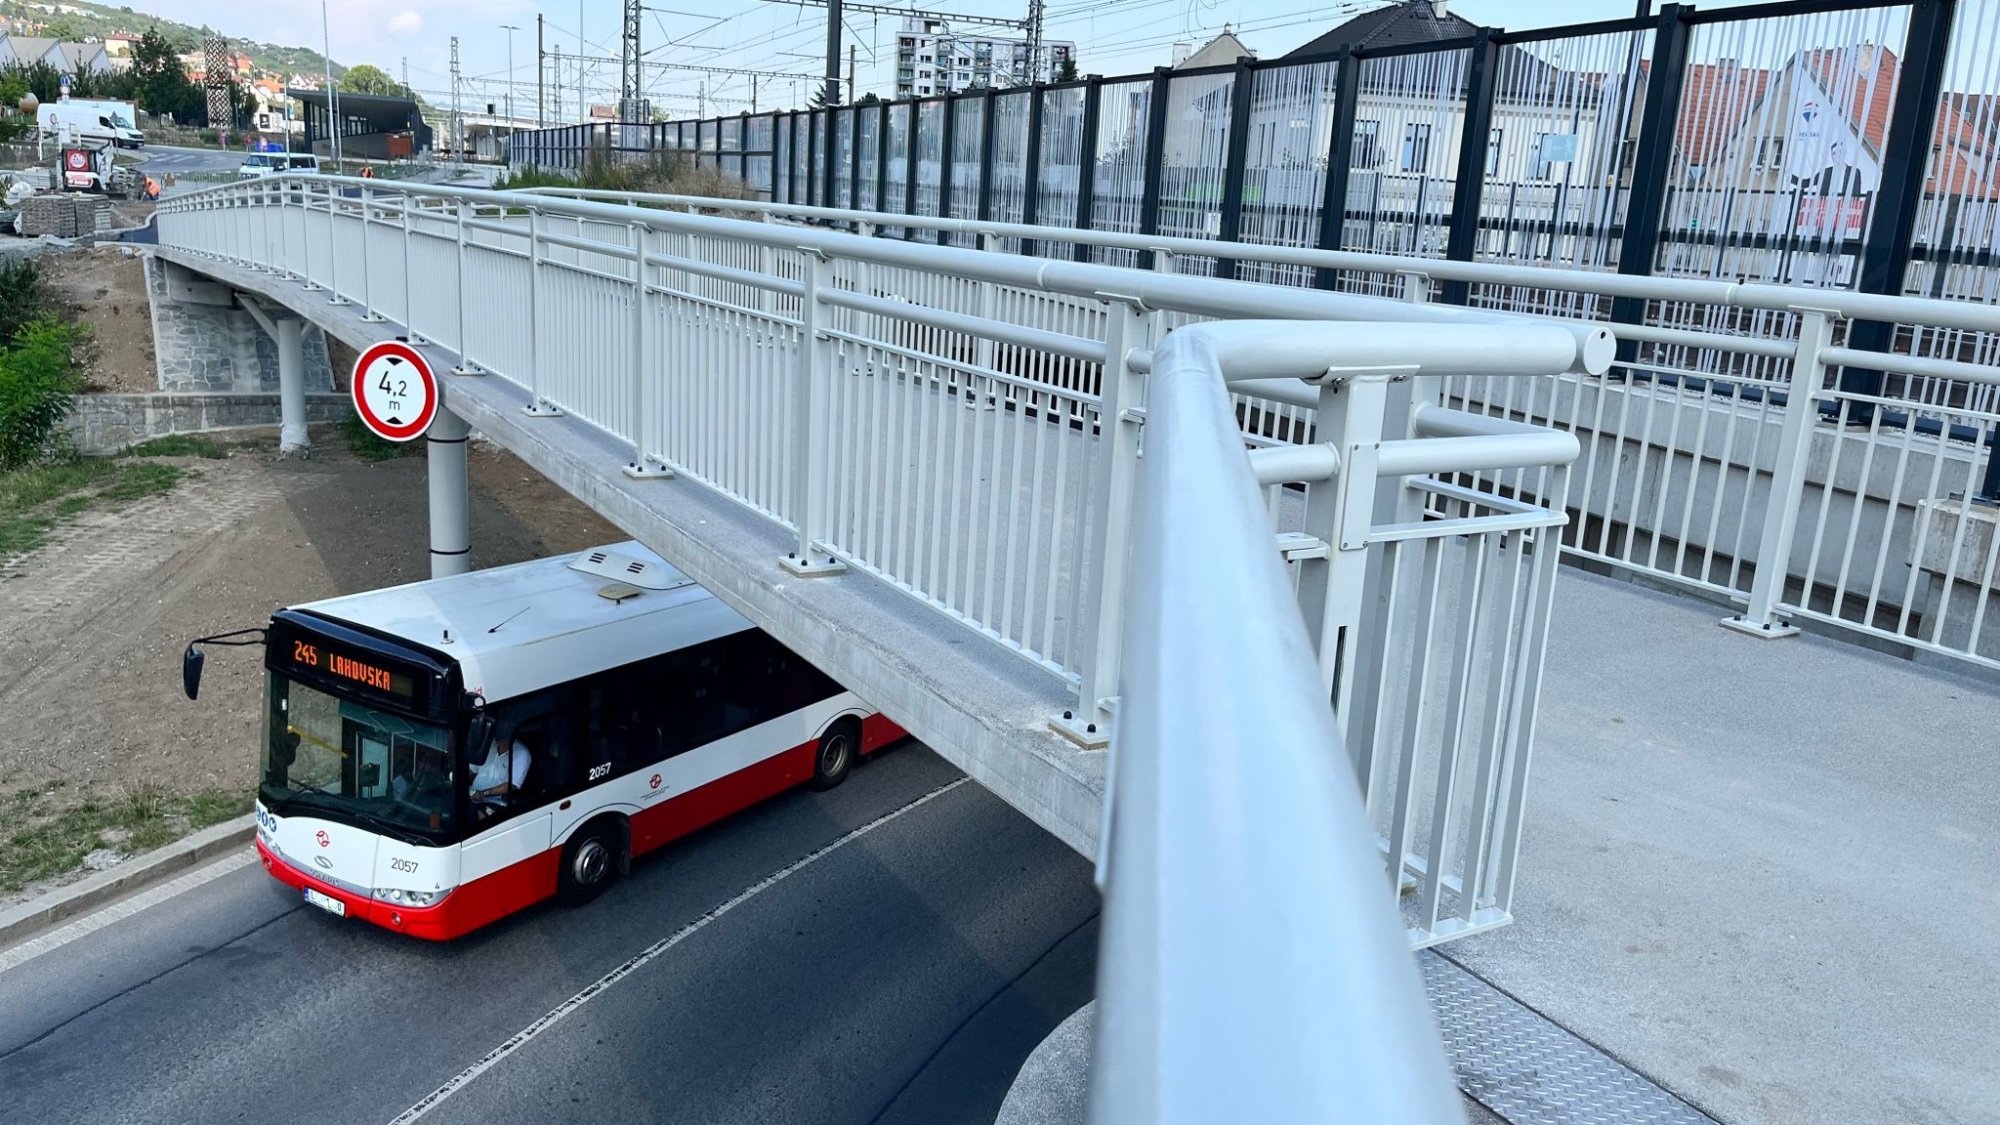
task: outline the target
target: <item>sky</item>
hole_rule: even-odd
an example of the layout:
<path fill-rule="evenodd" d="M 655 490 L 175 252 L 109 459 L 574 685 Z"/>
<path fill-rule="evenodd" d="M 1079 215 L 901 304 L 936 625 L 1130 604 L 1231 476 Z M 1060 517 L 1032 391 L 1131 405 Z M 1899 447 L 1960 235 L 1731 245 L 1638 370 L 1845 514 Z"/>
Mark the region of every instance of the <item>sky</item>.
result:
<path fill-rule="evenodd" d="M 545 17 L 549 49 L 563 51 L 564 114 L 573 121 L 577 112 L 575 62 L 580 28 L 584 55 L 616 58 L 621 4 L 611 0 L 332 0 L 323 34 L 320 4 L 303 0 L 135 0 L 134 8 L 258 41 L 317 47 L 330 40 L 332 57 L 346 66 L 366 61 L 398 77 L 406 64 L 410 84 L 436 104 L 450 101 L 450 40 L 458 36 L 467 111 L 480 110 L 491 100 L 504 111 L 511 76 L 517 115 L 535 116 L 536 17 Z M 641 40 L 649 59 L 670 65 L 646 69 L 649 94 L 674 117 L 690 117 L 704 104 L 711 115 L 750 109 L 751 77 L 672 70 L 672 64 L 757 70 L 757 108 L 790 108 L 804 103 L 824 65 L 825 10 L 779 0 L 648 0 Z M 1081 72 L 1109 75 L 1140 73 L 1170 62 L 1176 40 L 1199 46 L 1231 23 L 1248 46 L 1267 59 L 1282 54 L 1364 10 L 1380 5 L 1377 0 L 1049 0 L 1047 39 L 1076 41 Z M 1631 15 L 1634 0 L 1449 0 L 1450 10 L 1476 23 L 1516 30 Z M 849 13 L 844 43 L 855 48 L 860 90 L 892 93 L 897 16 Z M 942 0 L 921 7 L 957 14 L 1020 18 L 1026 0 Z M 614 101 L 618 63 L 586 59 L 583 78 L 588 102 Z M 1750 0 L 1705 0 L 1701 8 L 1731 7 Z M 511 72 L 508 25 L 513 24 Z"/>

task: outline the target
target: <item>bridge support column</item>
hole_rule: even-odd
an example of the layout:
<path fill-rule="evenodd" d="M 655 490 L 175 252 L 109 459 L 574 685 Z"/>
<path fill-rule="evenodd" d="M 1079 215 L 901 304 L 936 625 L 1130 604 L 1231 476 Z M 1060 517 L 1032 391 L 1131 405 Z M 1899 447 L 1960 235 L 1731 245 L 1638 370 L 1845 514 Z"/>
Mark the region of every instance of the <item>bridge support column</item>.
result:
<path fill-rule="evenodd" d="M 281 419 L 279 456 L 307 453 L 311 450 L 306 417 L 305 366 L 303 344 L 304 323 L 300 319 L 287 317 L 275 320 L 273 333 L 277 347 Z"/>
<path fill-rule="evenodd" d="M 465 573 L 470 569 L 468 504 L 469 482 L 467 446 L 470 428 L 464 419 L 442 407 L 426 435 L 431 577 L 436 578 Z"/>

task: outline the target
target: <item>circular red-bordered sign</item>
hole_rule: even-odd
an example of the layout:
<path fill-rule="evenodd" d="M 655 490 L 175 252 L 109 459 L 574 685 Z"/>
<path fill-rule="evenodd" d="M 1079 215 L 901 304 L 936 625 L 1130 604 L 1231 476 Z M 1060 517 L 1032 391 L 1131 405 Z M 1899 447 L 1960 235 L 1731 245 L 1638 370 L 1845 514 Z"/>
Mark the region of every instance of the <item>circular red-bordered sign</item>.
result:
<path fill-rule="evenodd" d="M 358 414 L 370 431 L 391 442 L 406 442 L 423 435 L 432 424 L 439 406 L 439 390 L 435 375 L 426 360 L 410 344 L 397 340 L 384 340 L 373 345 L 359 355 L 350 380 L 350 393 Z"/>
<path fill-rule="evenodd" d="M 72 150 L 66 154 L 66 164 L 72 170 L 81 171 L 88 169 L 89 159 L 86 152 L 79 150 Z"/>

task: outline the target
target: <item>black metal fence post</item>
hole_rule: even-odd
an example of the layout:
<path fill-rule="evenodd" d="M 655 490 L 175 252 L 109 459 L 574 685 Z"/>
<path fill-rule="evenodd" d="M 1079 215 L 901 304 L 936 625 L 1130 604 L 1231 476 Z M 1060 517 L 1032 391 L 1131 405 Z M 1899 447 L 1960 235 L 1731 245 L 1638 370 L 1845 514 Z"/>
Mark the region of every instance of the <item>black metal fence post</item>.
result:
<path fill-rule="evenodd" d="M 823 139 L 824 161 L 823 185 L 821 203 L 823 207 L 832 208 L 838 206 L 835 188 L 838 172 L 838 119 L 841 114 L 847 114 L 851 117 L 853 111 L 850 107 L 830 108 L 824 111 Z M 850 119 L 850 130 L 854 127 Z"/>
<path fill-rule="evenodd" d="M 992 193 L 996 127 L 995 122 L 995 109 L 998 103 L 997 92 L 989 86 L 984 92 L 982 107 L 982 126 L 979 155 L 980 176 L 977 203 L 977 218 L 983 222 L 991 220 Z"/>
<path fill-rule="evenodd" d="M 1077 183 L 1076 230 L 1089 231 L 1094 221 L 1095 187 L 1097 152 L 1100 130 L 1102 79 L 1100 75 L 1089 75 L 1086 80 L 1079 147 Z M 1089 245 L 1075 242 L 1072 246 L 1072 259 L 1078 261 L 1088 261 L 1090 256 Z"/>
<path fill-rule="evenodd" d="M 1618 273 L 1649 276 L 1654 270 L 1673 161 L 1691 29 L 1685 18 L 1688 10 L 1677 4 L 1666 4 L 1660 11 L 1632 175 L 1632 185 L 1620 246 Z M 1617 297 L 1612 304 L 1613 322 L 1642 324 L 1647 306 L 1645 298 Z M 1636 341 L 1620 340 L 1617 357 L 1627 363 L 1636 357 Z"/>
<path fill-rule="evenodd" d="M 954 146 L 956 142 L 956 96 L 948 93 L 942 100 L 941 144 L 939 174 L 938 218 L 951 218 L 951 206 L 953 187 Z M 949 241 L 944 230 L 940 228 L 934 232 L 934 241 L 941 246 Z"/>
<path fill-rule="evenodd" d="M 1918 211 L 1922 205 L 1944 82 L 1957 0 L 1913 0 L 1901 71 L 1883 150 L 1881 182 L 1874 215 L 1862 250 L 1858 288 L 1866 294 L 1902 295 L 1907 277 Z M 1854 321 L 1849 327 L 1848 346 L 1861 350 L 1887 351 L 1893 344 L 1894 325 L 1876 321 Z M 1886 379 L 1881 370 L 1849 368 L 1840 371 L 1838 389 L 1851 394 L 1881 395 Z M 1874 404 L 1845 400 L 1842 420 L 1865 424 L 1873 418 Z"/>
<path fill-rule="evenodd" d="M 856 210 L 862 210 L 861 174 L 862 121 L 864 112 L 871 109 L 878 115 L 878 133 L 881 127 L 879 120 L 881 110 L 879 104 L 873 107 L 857 106 L 853 109 L 854 118 L 851 126 L 850 143 L 850 156 L 848 170 L 849 206 Z M 852 225 L 849 229 L 858 229 Z"/>
<path fill-rule="evenodd" d="M 1476 30 L 1474 46 L 1470 47 L 1466 80 L 1465 116 L 1457 167 L 1455 190 L 1446 253 L 1448 261 L 1472 262 L 1477 247 L 1491 140 L 1494 97 L 1499 66 L 1499 48 L 1492 29 L 1483 27 Z M 1462 305 L 1468 303 L 1469 285 L 1462 281 L 1446 281 L 1443 287 L 1443 300 L 1448 303 Z"/>
<path fill-rule="evenodd" d="M 1043 115 L 1044 87 L 1038 83 L 1032 89 L 1028 118 L 1028 130 L 1024 174 L 1022 224 L 1036 225 L 1038 217 Z M 1023 239 L 1021 250 L 1023 256 L 1036 256 L 1039 248 L 1035 239 Z"/>
<path fill-rule="evenodd" d="M 906 184 L 904 213 L 911 216 L 920 216 L 919 202 L 920 144 L 922 99 L 914 99 L 910 102 L 906 146 Z M 904 226 L 903 237 L 905 241 L 913 240 L 918 232 L 915 226 Z"/>
<path fill-rule="evenodd" d="M 1165 152 L 1164 147 L 1171 87 L 1171 67 L 1155 67 L 1149 93 L 1148 114 L 1143 153 L 1144 163 L 1139 223 L 1140 233 L 1148 235 L 1158 234 L 1160 229 L 1160 211 Z M 1139 268 L 1152 269 L 1155 265 L 1155 252 L 1149 249 L 1139 253 Z"/>
<path fill-rule="evenodd" d="M 880 122 L 878 128 L 878 155 L 876 171 L 876 181 L 875 211 L 887 212 L 887 191 L 891 136 L 892 104 L 884 102 L 879 106 Z M 874 233 L 879 236 L 881 229 L 878 223 Z"/>
<path fill-rule="evenodd" d="M 1237 242 L 1241 231 L 1241 216 L 1248 149 L 1248 137 L 1254 79 L 1250 59 L 1238 57 L 1231 91 L 1230 110 L 1230 133 L 1227 141 L 1220 221 L 1220 241 Z M 1234 278 L 1238 265 L 1234 258 L 1221 258 L 1215 264 L 1215 277 Z"/>
<path fill-rule="evenodd" d="M 1343 47 L 1335 60 L 1335 91 L 1328 161 L 1324 180 L 1318 246 L 1322 250 L 1340 250 L 1343 246 L 1350 175 L 1354 160 L 1353 150 L 1361 61 L 1349 47 Z M 1316 288 L 1332 290 L 1337 287 L 1338 271 L 1318 267 L 1314 280 Z"/>

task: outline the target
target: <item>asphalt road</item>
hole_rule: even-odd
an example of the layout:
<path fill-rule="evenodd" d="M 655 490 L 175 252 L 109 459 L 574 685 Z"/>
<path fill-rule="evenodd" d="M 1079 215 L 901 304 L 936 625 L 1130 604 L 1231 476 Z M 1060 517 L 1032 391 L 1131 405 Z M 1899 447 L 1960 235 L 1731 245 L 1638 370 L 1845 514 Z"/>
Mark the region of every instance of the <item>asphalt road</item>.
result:
<path fill-rule="evenodd" d="M 243 164 L 243 151 L 181 147 L 149 144 L 138 150 L 119 150 L 118 160 L 137 163 L 139 158 L 144 158 L 141 166 L 148 172 L 156 175 L 170 171 L 183 175 L 192 172 L 233 172 Z"/>
<path fill-rule="evenodd" d="M 1092 992 L 1098 901 L 1087 862 L 913 742 L 885 753 L 830 793 L 791 792 L 640 860 L 631 876 L 586 908 L 537 907 L 451 945 L 428 945 L 309 909 L 253 863 L 0 974 L 0 1122 L 482 1122 L 878 1122 L 988 1125 L 1025 1054 Z"/>

